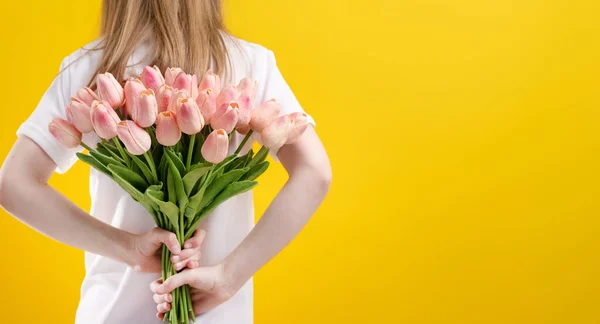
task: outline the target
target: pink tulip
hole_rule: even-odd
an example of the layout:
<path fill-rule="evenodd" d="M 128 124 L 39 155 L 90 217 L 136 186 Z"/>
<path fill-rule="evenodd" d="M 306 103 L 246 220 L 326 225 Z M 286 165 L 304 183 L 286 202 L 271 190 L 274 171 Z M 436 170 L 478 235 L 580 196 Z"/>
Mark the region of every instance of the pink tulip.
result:
<path fill-rule="evenodd" d="M 293 127 L 293 121 L 288 114 L 277 118 L 267 125 L 263 130 L 261 134 L 262 136 L 263 145 L 274 151 L 276 151 L 285 144 L 288 137 Z"/>
<path fill-rule="evenodd" d="M 201 153 L 205 160 L 214 164 L 218 163 L 222 161 L 227 157 L 229 145 L 229 141 L 228 136 L 226 131 L 222 129 L 216 129 L 207 137 L 201 149 Z"/>
<path fill-rule="evenodd" d="M 218 115 L 214 115 L 211 121 L 211 127 L 214 129 L 224 129 L 227 133 L 231 133 L 237 124 L 239 119 L 239 110 L 237 105 L 235 102 L 231 102 L 226 108 L 226 110 L 222 114 Z"/>
<path fill-rule="evenodd" d="M 165 82 L 164 78 L 160 70 L 157 66 L 149 67 L 151 66 L 145 66 L 141 75 L 141 80 L 145 87 L 151 89 L 156 93 L 159 89 Z"/>
<path fill-rule="evenodd" d="M 93 90 L 88 87 L 84 87 L 84 88 L 79 90 L 75 96 L 77 98 L 83 102 L 91 108 L 92 104 L 95 100 L 99 100 L 98 96 L 96 94 Z"/>
<path fill-rule="evenodd" d="M 289 115 L 293 122 L 293 126 L 287 139 L 285 144 L 290 144 L 294 142 L 301 137 L 301 136 L 308 127 L 308 117 L 306 113 L 300 112 L 296 112 Z"/>
<path fill-rule="evenodd" d="M 216 110 L 216 92 L 211 89 L 210 87 L 199 92 L 199 94 L 196 100 L 197 103 L 206 123 L 210 123 L 211 118 L 215 114 Z"/>
<path fill-rule="evenodd" d="M 158 114 L 156 122 L 156 136 L 157 140 L 161 145 L 166 146 L 172 146 L 178 143 L 180 139 L 182 134 L 177 124 L 174 112 L 170 111 L 165 111 Z"/>
<path fill-rule="evenodd" d="M 170 102 L 167 110 L 171 111 L 176 112 L 176 107 L 179 100 L 186 99 L 190 98 L 187 92 L 187 91 L 176 89 L 174 89 L 172 94 L 171 96 L 171 100 Z"/>
<path fill-rule="evenodd" d="M 243 78 L 238 85 L 237 88 L 240 94 L 240 96 L 245 96 L 251 109 L 253 104 L 255 99 L 257 90 L 257 85 L 258 87 L 257 81 L 254 81 L 248 78 Z M 239 103 L 242 100 L 238 100 Z"/>
<path fill-rule="evenodd" d="M 220 93 L 221 89 L 221 84 L 220 77 L 212 72 L 211 71 L 207 71 L 200 83 L 198 89 L 199 87 L 199 92 L 201 92 L 207 89 L 210 89 L 217 94 Z"/>
<path fill-rule="evenodd" d="M 255 131 L 260 132 L 280 114 L 281 105 L 273 99 L 271 99 L 252 111 L 251 115 L 251 119 L 249 124 L 251 128 Z"/>
<path fill-rule="evenodd" d="M 82 133 L 77 130 L 74 125 L 66 120 L 59 118 L 54 118 L 48 126 L 49 131 L 57 141 L 67 148 L 74 148 L 78 146 L 81 142 L 82 137 Z"/>
<path fill-rule="evenodd" d="M 158 112 L 158 108 L 156 98 L 152 89 L 148 89 L 140 94 L 135 98 L 135 103 L 131 112 L 132 119 L 141 127 L 150 127 L 155 123 Z"/>
<path fill-rule="evenodd" d="M 236 131 L 239 133 L 243 135 L 246 135 L 251 129 L 251 128 L 248 124 L 247 126 L 237 127 L 236 125 Z"/>
<path fill-rule="evenodd" d="M 168 110 L 171 102 L 173 93 L 175 89 L 174 89 L 166 84 L 159 88 L 156 98 L 157 98 L 158 108 L 158 112 L 163 112 Z"/>
<path fill-rule="evenodd" d="M 227 107 L 231 101 L 236 101 L 239 96 L 239 93 L 235 87 L 231 86 L 227 86 L 219 93 L 216 99 L 216 103 L 217 111 L 222 110 L 220 111 L 224 111 Z M 219 115 L 221 114 L 220 112 Z"/>
<path fill-rule="evenodd" d="M 98 95 L 101 100 L 105 101 L 114 109 L 120 108 L 123 106 L 125 99 L 124 91 L 120 84 L 111 73 L 107 72 L 107 73 L 97 75 L 97 87 Z"/>
<path fill-rule="evenodd" d="M 151 143 L 152 141 L 150 136 L 144 129 L 139 126 L 134 122 L 130 120 L 126 120 L 118 123 L 117 130 L 119 139 L 124 143 L 126 148 L 131 154 L 135 155 L 139 155 L 143 154 L 148 151 L 151 147 Z"/>
<path fill-rule="evenodd" d="M 173 86 L 173 82 L 174 82 L 177 75 L 181 72 L 182 72 L 182 69 L 178 68 L 167 68 L 167 70 L 165 72 L 165 84 L 169 86 Z"/>
<path fill-rule="evenodd" d="M 199 132 L 204 126 L 204 120 L 196 101 L 191 98 L 179 98 L 175 104 L 176 108 L 176 117 L 177 123 L 179 127 L 182 132 L 189 135 L 193 135 Z"/>
<path fill-rule="evenodd" d="M 104 101 L 97 101 L 93 103 L 91 111 L 91 121 L 95 131 L 100 138 L 110 139 L 117 136 L 117 125 L 120 121 L 120 118 L 118 116 L 108 103 Z"/>
<path fill-rule="evenodd" d="M 143 92 L 146 91 L 146 87 L 143 84 L 139 78 L 130 78 L 125 84 L 124 90 L 126 101 L 125 99 L 126 114 L 131 115 L 136 108 L 134 107 L 136 98 Z"/>
<path fill-rule="evenodd" d="M 182 71 L 178 73 L 173 81 L 172 86 L 173 87 L 180 90 L 186 91 L 189 96 L 195 99 L 198 95 L 198 85 L 197 76 L 195 75 L 186 74 L 186 73 Z"/>
<path fill-rule="evenodd" d="M 93 128 L 91 121 L 91 108 L 85 103 L 81 100 L 76 97 L 73 97 L 70 103 L 66 108 L 66 112 L 67 118 L 80 132 L 85 133 L 92 132 Z"/>

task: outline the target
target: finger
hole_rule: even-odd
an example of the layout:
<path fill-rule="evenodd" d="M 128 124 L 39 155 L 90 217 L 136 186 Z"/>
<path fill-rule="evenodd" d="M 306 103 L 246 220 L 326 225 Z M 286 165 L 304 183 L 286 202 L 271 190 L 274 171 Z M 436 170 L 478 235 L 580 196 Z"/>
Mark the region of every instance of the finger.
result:
<path fill-rule="evenodd" d="M 155 227 L 157 228 L 153 228 L 154 238 L 156 242 L 164 243 L 170 251 L 174 254 L 181 254 L 181 248 L 176 236 L 174 233 Z"/>
<path fill-rule="evenodd" d="M 188 249 L 183 249 L 179 255 L 175 255 L 170 259 L 174 262 L 180 262 L 188 259 L 193 256 L 197 254 L 200 254 L 200 249 L 196 248 L 192 248 Z"/>
<path fill-rule="evenodd" d="M 164 303 L 164 302 L 171 303 L 172 301 L 172 295 L 170 294 L 153 294 L 153 299 L 157 304 Z"/>
<path fill-rule="evenodd" d="M 156 288 L 162 284 L 163 283 L 162 279 L 157 279 L 150 284 L 150 288 L 152 292 L 156 293 Z"/>
<path fill-rule="evenodd" d="M 164 295 L 154 294 L 153 295 L 153 299 L 155 303 L 159 304 L 165 302 L 164 297 Z"/>
<path fill-rule="evenodd" d="M 187 262 L 187 268 L 191 269 L 198 268 L 200 265 L 199 261 L 195 260 L 191 260 Z"/>
<path fill-rule="evenodd" d="M 198 278 L 196 278 L 197 274 L 192 271 L 183 271 L 169 278 L 161 285 L 157 289 L 157 293 L 162 294 L 169 293 L 175 289 L 186 284 L 188 284 L 194 287 Z"/>
<path fill-rule="evenodd" d="M 184 248 L 191 248 L 200 247 L 206 236 L 206 231 L 202 229 L 197 229 L 193 237 L 186 241 L 184 245 Z"/>
<path fill-rule="evenodd" d="M 171 304 L 166 302 L 157 305 L 157 309 L 159 313 L 164 313 L 170 310 L 171 308 Z"/>

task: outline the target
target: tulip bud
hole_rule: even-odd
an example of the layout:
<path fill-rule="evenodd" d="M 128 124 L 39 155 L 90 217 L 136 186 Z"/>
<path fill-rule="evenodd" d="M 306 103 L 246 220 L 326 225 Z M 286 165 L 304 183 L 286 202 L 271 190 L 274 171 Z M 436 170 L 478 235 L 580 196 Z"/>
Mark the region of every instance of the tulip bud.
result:
<path fill-rule="evenodd" d="M 145 87 L 151 89 L 156 93 L 159 89 L 165 82 L 164 78 L 160 70 L 157 66 L 149 67 L 151 66 L 145 66 L 141 75 L 141 80 Z"/>
<path fill-rule="evenodd" d="M 239 96 L 239 93 L 235 87 L 231 86 L 227 86 L 220 92 L 216 99 L 216 104 L 217 112 L 221 111 L 221 113 L 218 113 L 219 115 L 226 109 L 228 104 L 233 101 L 236 101 Z"/>
<path fill-rule="evenodd" d="M 252 111 L 251 115 L 251 119 L 249 125 L 253 130 L 258 132 L 262 132 L 264 128 L 276 118 L 280 115 L 281 105 L 273 99 L 271 99 Z"/>
<path fill-rule="evenodd" d="M 293 127 L 293 121 L 288 114 L 277 118 L 270 123 L 263 129 L 262 133 L 262 137 L 263 145 L 274 151 L 276 151 L 285 144 L 288 137 Z"/>
<path fill-rule="evenodd" d="M 84 88 L 79 90 L 75 96 L 77 98 L 83 102 L 91 108 L 92 104 L 95 100 L 99 100 L 98 96 L 96 94 L 93 90 L 88 87 L 84 87 Z"/>
<path fill-rule="evenodd" d="M 167 70 L 165 72 L 165 84 L 169 86 L 173 86 L 173 82 L 174 82 L 177 75 L 181 72 L 182 72 L 182 69 L 178 68 L 167 68 Z"/>
<path fill-rule="evenodd" d="M 197 76 L 195 75 L 186 74 L 185 72 L 181 71 L 176 76 L 172 84 L 174 88 L 187 92 L 188 96 L 189 96 L 195 99 L 198 95 L 198 85 Z"/>
<path fill-rule="evenodd" d="M 214 164 L 219 163 L 224 160 L 227 156 L 229 147 L 229 139 L 226 131 L 222 129 L 216 129 L 207 137 L 201 149 L 201 153 L 205 160 L 209 162 Z"/>
<path fill-rule="evenodd" d="M 76 97 L 73 97 L 70 103 L 66 108 L 66 112 L 67 118 L 80 132 L 85 133 L 92 132 L 93 128 L 90 115 L 91 109 L 92 108 Z"/>
<path fill-rule="evenodd" d="M 211 117 L 215 114 L 216 110 L 216 92 L 211 89 L 210 87 L 199 92 L 199 94 L 196 101 L 203 116 L 205 123 L 210 123 Z"/>
<path fill-rule="evenodd" d="M 171 102 L 173 93 L 175 89 L 165 84 L 159 89 L 156 97 L 157 99 L 158 108 L 158 112 L 163 112 L 168 110 Z"/>
<path fill-rule="evenodd" d="M 254 81 L 248 78 L 243 78 L 240 82 L 237 87 L 237 89 L 241 95 L 245 95 L 245 98 L 246 96 L 249 104 L 250 104 L 250 108 L 253 108 L 253 104 L 256 96 L 257 88 L 257 81 Z M 240 101 L 242 100 L 237 100 Z"/>
<path fill-rule="evenodd" d="M 97 87 L 98 95 L 101 100 L 105 101 L 114 109 L 121 108 L 123 105 L 125 100 L 124 91 L 120 84 L 111 73 L 107 72 L 107 73 L 97 75 Z"/>
<path fill-rule="evenodd" d="M 217 94 L 220 93 L 221 89 L 221 84 L 220 77 L 212 72 L 211 71 L 207 71 L 200 83 L 198 89 L 199 87 L 199 92 L 202 92 L 203 90 L 210 89 Z"/>
<path fill-rule="evenodd" d="M 175 89 L 174 89 L 172 93 L 170 102 L 167 110 L 171 111 L 176 112 L 176 110 L 177 104 L 180 99 L 185 99 L 190 98 L 187 92 L 183 90 Z"/>
<path fill-rule="evenodd" d="M 308 117 L 306 113 L 300 112 L 296 112 L 289 115 L 293 122 L 293 126 L 287 139 L 285 144 L 290 144 L 294 142 L 301 137 L 301 136 L 308 127 Z"/>
<path fill-rule="evenodd" d="M 140 94 L 135 98 L 134 110 L 131 112 L 132 118 L 139 126 L 144 127 L 150 127 L 155 123 L 158 112 L 157 102 L 154 93 L 152 89 L 148 89 Z"/>
<path fill-rule="evenodd" d="M 237 124 L 239 119 L 239 111 L 237 103 L 231 102 L 224 112 L 219 115 L 214 115 L 211 121 L 211 127 L 214 129 L 224 129 L 227 133 L 231 133 Z"/>
<path fill-rule="evenodd" d="M 121 120 L 108 103 L 104 101 L 97 101 L 93 103 L 91 111 L 91 121 L 94 129 L 100 138 L 106 139 L 110 139 L 117 136 L 117 125 Z"/>
<path fill-rule="evenodd" d="M 82 133 L 77 130 L 74 125 L 66 120 L 59 118 L 54 118 L 48 126 L 49 131 L 57 141 L 67 148 L 74 148 L 78 146 L 81 142 L 82 137 Z"/>
<path fill-rule="evenodd" d="M 139 78 L 130 78 L 125 84 L 124 90 L 126 101 L 125 100 L 126 113 L 131 115 L 136 108 L 134 107 L 136 98 L 143 92 L 146 91 L 146 87 L 143 84 Z"/>
<path fill-rule="evenodd" d="M 195 100 L 191 98 L 178 98 L 176 105 L 176 117 L 177 123 L 179 127 L 182 132 L 189 135 L 193 135 L 197 133 L 202 129 L 204 125 L 204 121 L 203 117 L 200 112 L 199 108 Z"/>
<path fill-rule="evenodd" d="M 172 146 L 178 143 L 181 137 L 181 132 L 177 124 L 174 112 L 170 111 L 165 111 L 158 114 L 156 122 L 156 138 L 159 143 L 164 146 Z"/>
<path fill-rule="evenodd" d="M 130 120 L 118 122 L 117 130 L 118 136 L 120 140 L 124 143 L 126 148 L 128 152 L 134 155 L 141 155 L 150 150 L 152 141 L 150 136 L 144 129 L 139 126 L 134 122 Z"/>

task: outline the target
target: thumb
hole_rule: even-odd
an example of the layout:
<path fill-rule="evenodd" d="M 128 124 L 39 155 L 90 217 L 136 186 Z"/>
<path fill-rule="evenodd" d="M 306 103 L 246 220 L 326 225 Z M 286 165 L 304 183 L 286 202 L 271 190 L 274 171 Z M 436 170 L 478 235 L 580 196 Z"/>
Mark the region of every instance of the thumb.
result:
<path fill-rule="evenodd" d="M 164 243 L 171 252 L 176 255 L 181 253 L 181 248 L 176 235 L 173 233 L 157 227 L 152 230 L 152 237 L 154 241 L 160 245 L 160 243 Z"/>
<path fill-rule="evenodd" d="M 156 292 L 159 294 L 165 294 L 170 292 L 177 288 L 187 284 L 199 290 L 206 291 L 210 291 L 214 286 L 214 278 L 212 278 L 206 270 L 206 268 L 198 268 L 190 270 L 186 270 L 172 276 L 166 280 L 163 284 L 156 287 Z"/>

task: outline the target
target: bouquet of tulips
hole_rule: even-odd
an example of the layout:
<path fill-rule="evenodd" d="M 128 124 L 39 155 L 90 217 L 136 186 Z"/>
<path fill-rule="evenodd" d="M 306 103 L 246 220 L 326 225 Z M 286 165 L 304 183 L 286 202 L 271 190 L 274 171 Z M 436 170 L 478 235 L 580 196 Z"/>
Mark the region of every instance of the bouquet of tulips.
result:
<path fill-rule="evenodd" d="M 281 106 L 273 99 L 254 107 L 257 82 L 245 78 L 236 86 L 222 86 L 219 76 L 208 71 L 199 84 L 196 75 L 190 75 L 178 68 L 168 68 L 163 76 L 159 68 L 146 66 L 139 77 L 127 80 L 123 87 L 110 72 L 97 75 L 95 81 L 96 91 L 86 87 L 77 92 L 66 109 L 67 120 L 55 117 L 49 125 L 49 131 L 63 145 L 70 148 L 81 146 L 88 150 L 88 154 L 77 153 L 78 158 L 113 179 L 136 201 L 143 205 L 159 227 L 175 233 L 181 245 L 190 238 L 203 218 L 227 199 L 250 190 L 257 185 L 256 179 L 268 168 L 269 162 L 265 161 L 269 150 L 276 150 L 300 137 L 307 126 L 307 116 L 301 112 L 280 116 Z M 171 311 L 164 315 L 171 323 L 187 323 L 194 320 L 189 287 L 183 286 L 174 291 Z M 162 276 L 164 281 L 175 273 L 169 249 L 162 246 Z M 262 137 L 263 145 L 256 154 L 250 149 L 246 154 L 239 154 L 254 132 Z M 233 154 L 229 154 L 230 139 L 235 131 L 246 135 Z M 96 132 L 97 139 L 92 147 L 82 141 L 82 133 Z"/>

